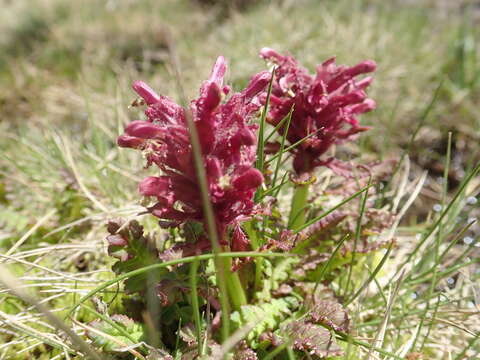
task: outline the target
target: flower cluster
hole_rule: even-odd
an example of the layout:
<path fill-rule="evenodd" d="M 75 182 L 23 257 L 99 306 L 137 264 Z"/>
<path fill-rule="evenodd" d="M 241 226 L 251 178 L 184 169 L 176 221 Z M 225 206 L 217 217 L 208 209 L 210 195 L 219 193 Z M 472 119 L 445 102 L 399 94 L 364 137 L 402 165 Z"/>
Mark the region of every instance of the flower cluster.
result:
<path fill-rule="evenodd" d="M 372 72 L 377 68 L 374 61 L 364 61 L 352 67 L 337 66 L 334 58 L 329 59 L 317 67 L 316 75 L 312 76 L 305 68 L 301 67 L 292 56 L 284 56 L 269 48 L 265 48 L 260 51 L 261 57 L 276 65 L 275 80 L 272 86 L 269 115 L 267 120 L 274 126 L 278 125 L 289 113 L 293 106 L 293 111 L 286 139 L 291 145 L 305 140 L 292 150 L 294 156 L 293 165 L 297 175 L 308 174 L 315 168 L 322 165 L 334 168 L 339 163 L 331 159 L 320 159 L 334 143 L 339 143 L 368 128 L 360 125 L 356 115 L 373 110 L 376 102 L 368 98 L 364 90 L 372 83 L 372 77 L 367 77 L 361 80 L 356 80 L 356 76 Z M 279 132 L 282 136 L 286 130 L 286 122 L 279 127 Z"/>
<path fill-rule="evenodd" d="M 227 68 L 223 57 L 219 57 L 214 65 L 210 78 L 202 84 L 199 97 L 191 102 L 189 110 L 186 110 L 167 97 L 158 95 L 143 82 L 134 82 L 133 89 L 145 100 L 147 121 L 134 121 L 128 125 L 123 135 L 118 138 L 118 145 L 141 150 L 147 159 L 147 166 L 154 164 L 161 170 L 162 175 L 148 177 L 140 183 L 139 190 L 142 195 L 156 198 L 156 203 L 147 210 L 160 219 L 163 226 L 177 226 L 188 221 L 197 221 L 205 223 L 199 184 L 194 162 L 186 111 L 190 112 L 199 137 L 207 180 L 210 199 L 213 207 L 219 237 L 222 243 L 226 244 L 225 235 L 229 224 L 234 226 L 232 245 L 233 250 L 246 249 L 248 244 L 239 227 L 239 222 L 251 215 L 254 208 L 253 196 L 257 188 L 263 182 L 263 176 L 254 166 L 257 145 L 255 132 L 258 126 L 250 121 L 258 111 L 261 105 L 258 98 L 265 90 L 270 78 L 269 72 L 262 72 L 252 77 L 247 87 L 241 93 L 235 93 L 224 103 L 223 99 L 231 90 L 222 83 Z"/>

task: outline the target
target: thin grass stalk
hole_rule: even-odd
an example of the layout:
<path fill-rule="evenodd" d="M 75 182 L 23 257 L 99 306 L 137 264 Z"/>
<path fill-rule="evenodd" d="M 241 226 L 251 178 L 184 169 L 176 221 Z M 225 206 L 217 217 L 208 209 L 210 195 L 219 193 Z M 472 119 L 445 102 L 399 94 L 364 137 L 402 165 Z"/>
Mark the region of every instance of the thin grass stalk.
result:
<path fill-rule="evenodd" d="M 265 105 L 262 110 L 258 139 L 257 158 L 256 163 L 256 167 L 263 175 L 265 163 L 265 144 L 272 134 L 270 134 L 265 140 L 265 130 L 266 120 L 268 112 L 273 83 L 275 75 L 275 67 L 273 67 L 271 71 L 271 77 L 268 86 Z M 249 235 L 251 235 L 253 240 L 252 245 L 255 250 L 259 248 L 264 239 L 264 230 L 267 225 L 267 218 L 265 217 L 263 221 L 262 239 L 259 239 L 257 232 L 251 227 L 254 223 L 252 219 L 249 225 Z M 255 272 L 254 289 L 259 289 L 261 281 L 263 262 L 262 258 L 255 259 Z M 258 203 L 265 197 L 263 187 L 259 187 L 255 194 L 255 201 Z M 235 309 L 239 310 L 240 306 Z"/>
<path fill-rule="evenodd" d="M 464 267 L 474 264 L 478 264 L 478 259 L 473 259 L 460 264 L 457 264 L 453 266 L 442 272 L 438 272 L 438 279 L 440 279 L 453 273 Z M 426 276 L 426 277 L 408 281 L 410 285 L 420 284 L 421 283 L 430 281 L 430 276 Z M 431 274 L 426 274 L 429 275 Z"/>
<path fill-rule="evenodd" d="M 454 196 L 445 209 L 434 224 L 429 230 L 426 235 L 424 235 L 422 239 L 415 248 L 407 257 L 398 268 L 398 269 L 392 278 L 396 276 L 402 268 L 412 260 L 413 256 L 417 253 L 420 248 L 428 239 L 438 227 L 444 218 L 453 206 L 453 205 L 460 197 L 463 193 L 467 186 L 470 182 L 477 174 L 480 170 L 480 162 L 470 173 L 465 179 L 462 183 Z"/>
<path fill-rule="evenodd" d="M 278 194 L 278 191 L 285 185 L 291 181 L 289 180 L 285 180 L 288 175 L 286 172 L 282 179 L 281 183 L 275 186 L 270 188 L 263 192 L 262 197 L 262 198 L 271 194 L 272 193 Z M 276 195 L 274 195 L 272 196 L 276 197 Z"/>
<path fill-rule="evenodd" d="M 443 234 L 443 223 L 439 223 L 434 250 L 434 262 L 438 266 L 432 268 L 432 280 L 428 289 L 428 298 L 432 298 L 434 293 L 437 282 L 438 267 L 440 246 Z M 452 139 L 452 133 L 449 131 L 448 137 L 447 152 L 445 162 L 445 166 L 443 178 L 442 208 L 444 208 L 447 200 L 448 186 L 448 177 L 450 162 Z M 426 340 L 430 332 L 434 322 L 436 313 L 438 309 L 438 296 L 437 298 L 437 302 L 434 313 L 422 343 L 419 350 L 422 351 L 425 345 Z M 428 312 L 430 311 L 430 299 L 426 303 L 425 310 L 420 321 L 418 332 L 420 334 Z M 417 336 L 413 341 L 412 348 L 414 352 L 418 338 Z"/>
<path fill-rule="evenodd" d="M 404 273 L 402 273 L 396 284 L 394 289 L 387 304 L 387 309 L 386 307 L 385 315 L 383 319 L 380 327 L 371 345 L 372 345 L 367 356 L 367 360 L 369 360 L 372 355 L 373 351 L 373 347 L 374 347 L 380 338 L 381 341 L 380 346 L 383 345 L 384 338 L 386 329 L 394 304 L 402 283 Z"/>
<path fill-rule="evenodd" d="M 274 176 L 271 184 L 271 188 L 265 191 L 263 191 L 259 201 L 265 197 L 269 193 L 275 191 L 276 187 L 276 183 L 280 167 L 281 167 L 282 155 L 284 151 L 285 144 L 286 138 L 290 124 L 293 111 L 293 106 L 288 115 L 283 119 L 287 119 L 286 129 L 282 137 L 278 160 L 275 167 Z M 259 290 L 261 285 L 261 281 L 263 264 L 263 258 L 259 258 L 255 260 L 255 274 L 254 289 Z M 262 228 L 262 242 L 264 242 L 264 237 L 265 231 L 268 227 L 268 217 L 265 216 L 263 219 Z M 272 78 L 269 85 L 269 91 L 271 94 L 271 88 L 274 76 L 274 74 L 272 71 Z M 270 94 L 268 94 L 267 98 L 270 99 Z M 264 107 L 267 108 L 268 104 Z M 281 185 L 282 187 L 283 180 Z M 266 103 L 269 104 L 269 102 Z"/>
<path fill-rule="evenodd" d="M 239 311 L 243 305 L 245 305 L 248 303 L 246 294 L 240 279 L 238 272 L 228 270 L 225 274 L 226 283 L 227 289 L 229 296 L 230 301 L 233 306 L 233 309 Z M 231 258 L 224 258 L 224 269 L 231 269 L 232 265 Z"/>
<path fill-rule="evenodd" d="M 292 254 L 276 253 L 246 252 L 224 252 L 217 254 L 204 254 L 167 261 L 147 266 L 125 273 L 103 283 L 89 292 L 78 301 L 67 313 L 67 317 L 72 315 L 73 313 L 81 304 L 90 299 L 98 293 L 105 289 L 126 279 L 152 271 L 170 266 L 190 263 L 197 260 L 200 261 L 214 259 L 216 255 L 218 258 L 249 257 L 281 257 L 296 256 Z"/>
<path fill-rule="evenodd" d="M 109 317 L 102 314 L 87 306 L 83 305 L 82 304 L 82 308 L 96 317 L 107 323 L 120 333 L 121 335 L 125 337 L 129 340 L 134 344 L 136 344 L 136 340 L 123 328 L 109 318 Z"/>
<path fill-rule="evenodd" d="M 229 319 L 230 309 L 230 305 L 228 299 L 228 294 L 225 264 L 218 256 L 222 251 L 220 246 L 213 208 L 210 199 L 206 174 L 199 140 L 197 130 L 192 117 L 191 111 L 187 108 L 185 112 L 186 121 L 188 126 L 193 153 L 195 167 L 200 189 L 204 214 L 205 219 L 207 223 L 207 232 L 211 243 L 214 256 L 214 263 L 216 271 L 217 284 L 219 288 L 219 296 L 222 312 L 222 323 L 221 332 L 223 342 L 227 339 L 230 333 Z M 182 99 L 183 105 L 186 108 L 187 103 L 181 79 L 180 65 L 176 55 L 174 43 L 170 35 L 168 38 L 168 50 L 175 73 L 175 78 L 178 89 Z"/>
<path fill-rule="evenodd" d="M 360 239 L 361 232 L 362 226 L 362 222 L 366 207 L 366 204 L 368 196 L 368 188 L 363 195 L 361 200 L 360 207 L 360 211 L 356 226 L 355 236 L 352 257 L 349 268 L 346 285 L 344 293 L 346 297 L 347 296 L 349 288 L 354 265 L 355 263 L 357 246 Z M 371 186 L 372 179 L 370 175 L 370 177 L 367 186 Z"/>
<path fill-rule="evenodd" d="M 304 225 L 306 221 L 306 213 L 307 203 L 309 192 L 309 183 L 304 184 L 300 184 L 295 186 L 294 194 L 292 199 L 292 203 L 290 213 L 288 224 L 288 228 L 295 231 L 296 230 Z"/>
<path fill-rule="evenodd" d="M 368 190 L 369 186 L 367 186 L 350 196 L 344 200 L 343 200 L 338 204 L 326 211 L 320 215 L 310 220 L 304 224 L 299 228 L 294 230 L 293 233 L 296 234 L 307 228 L 333 212 L 342 206 L 355 198 L 359 196 L 364 192 Z"/>
<path fill-rule="evenodd" d="M 13 276 L 7 269 L 2 266 L 0 269 L 0 282 L 4 284 L 14 295 L 33 306 L 46 317 L 46 318 L 53 326 L 62 331 L 69 337 L 72 342 L 72 345 L 89 357 L 95 360 L 102 360 L 101 356 L 88 344 L 45 306 L 37 301 L 36 299 L 27 294 L 19 287 L 20 281 Z"/>
<path fill-rule="evenodd" d="M 275 357 L 288 347 L 291 346 L 292 340 L 289 339 L 289 341 L 287 341 L 274 348 L 274 350 L 273 350 L 264 357 L 263 358 L 262 360 L 270 360 L 275 359 Z"/>
<path fill-rule="evenodd" d="M 452 248 L 452 247 L 456 245 L 462 236 L 469 230 L 472 225 L 476 223 L 476 220 L 473 220 L 462 228 L 460 231 L 453 239 L 448 245 L 447 247 L 438 258 L 438 262 L 435 262 L 433 266 L 429 269 L 421 273 L 416 277 L 411 279 L 411 280 L 415 280 L 427 274 L 431 273 L 436 266 L 441 263 L 442 263 L 443 259 L 449 252 Z"/>
<path fill-rule="evenodd" d="M 203 356 L 202 348 L 201 334 L 202 328 L 201 324 L 201 320 L 199 306 L 197 286 L 197 275 L 199 262 L 197 258 L 190 266 L 189 283 L 190 281 L 190 297 L 192 306 L 193 316 L 195 327 L 196 332 L 198 353 L 200 357 Z"/>
<path fill-rule="evenodd" d="M 396 165 L 394 169 L 390 178 L 393 179 L 396 174 L 399 170 L 402 163 L 406 155 L 409 154 L 419 132 L 424 125 L 436 102 L 440 93 L 440 91 L 443 85 L 444 79 L 442 79 L 437 86 L 431 99 L 423 111 L 417 126 L 413 132 L 408 143 L 407 147 L 403 150 L 399 160 Z M 390 180 L 383 189 L 382 195 L 389 191 L 393 180 Z"/>
<path fill-rule="evenodd" d="M 260 247 L 260 240 L 258 237 L 258 233 L 254 227 L 257 222 L 255 220 L 251 220 L 245 223 L 244 228 L 250 240 L 251 245 L 253 250 L 258 250 Z M 261 258 L 257 258 L 254 260 L 255 264 L 255 269 L 254 288 L 254 292 L 261 290 L 262 271 L 263 261 Z"/>
<path fill-rule="evenodd" d="M 361 346 L 367 349 L 373 348 L 373 350 L 385 356 L 388 356 L 396 360 L 404 360 L 404 358 L 400 357 L 395 354 L 380 348 L 373 346 L 373 347 L 368 343 L 354 338 L 350 335 L 342 332 L 336 331 L 335 331 L 338 340 L 345 342 L 350 342 L 355 345 Z"/>
<path fill-rule="evenodd" d="M 421 346 L 419 351 L 422 353 L 426 344 L 426 342 L 429 338 L 430 334 L 436 318 L 440 302 L 440 294 L 438 294 L 437 297 L 437 301 L 436 301 L 434 310 L 429 323 L 428 326 L 427 331 L 424 337 L 423 338 Z M 423 315 L 421 321 L 418 327 L 418 334 L 420 334 L 420 331 L 426 318 L 426 314 L 424 317 Z M 419 337 L 416 337 L 411 347 L 412 350 L 416 349 L 415 348 L 415 344 L 418 338 Z M 428 301 L 427 303 L 426 310 L 430 305 L 430 301 Z"/>
<path fill-rule="evenodd" d="M 257 153 L 256 168 L 263 174 L 265 162 L 265 155 L 264 151 L 265 143 L 265 131 L 266 119 L 268 112 L 270 100 L 275 73 L 275 67 L 273 67 L 271 71 L 271 78 L 268 86 L 265 105 L 263 108 L 260 120 L 260 125 L 259 132 Z M 256 201 L 260 195 L 261 189 L 260 187 L 256 194 Z"/>
<path fill-rule="evenodd" d="M 358 290 L 353 296 L 346 301 L 345 302 L 345 306 L 347 306 L 354 301 L 376 276 L 383 266 L 388 258 L 393 247 L 393 242 L 391 242 L 385 254 L 378 265 L 377 266 L 367 280 Z"/>
<path fill-rule="evenodd" d="M 480 337 L 480 332 L 478 332 L 469 342 L 465 348 L 453 359 L 456 360 L 460 360 L 464 359 L 464 357 L 469 349 L 474 348 L 477 342 Z M 479 351 L 477 349 L 476 355 L 478 355 Z M 473 359 L 475 358 L 470 358 Z"/>
<path fill-rule="evenodd" d="M 395 322 L 404 318 L 409 317 L 415 316 L 424 312 L 424 309 L 418 309 L 397 315 L 391 318 L 391 322 Z M 377 325 L 382 321 L 379 319 L 373 320 L 356 325 L 358 329 L 362 329 L 366 327 Z M 442 301 L 439 306 L 445 306 L 461 300 L 462 299 L 452 299 L 454 300 L 450 300 Z"/>
<path fill-rule="evenodd" d="M 180 331 L 182 327 L 182 318 L 180 318 L 179 321 L 177 329 L 177 334 L 175 344 L 175 349 L 174 353 L 175 355 L 175 359 L 177 359 L 179 358 L 180 346 Z"/>
<path fill-rule="evenodd" d="M 270 140 L 272 136 L 274 136 L 277 132 L 285 123 L 288 119 L 288 113 L 287 116 L 286 116 L 279 122 L 265 139 L 264 142 L 266 143 Z"/>
<path fill-rule="evenodd" d="M 35 339 L 39 340 L 41 343 L 46 344 L 56 349 L 62 350 L 69 353 L 73 354 L 77 354 L 77 350 L 71 348 L 66 344 L 62 343 L 58 340 L 44 336 L 36 330 L 26 325 L 11 318 L 10 315 L 4 313 L 0 310 L 0 317 L 3 324 L 7 319 L 9 326 L 17 331 Z"/>
<path fill-rule="evenodd" d="M 461 229 L 461 230 L 454 238 L 449 244 L 447 248 L 443 251 L 438 260 L 439 262 L 434 264 L 431 268 L 422 272 L 415 277 L 411 278 L 410 281 L 414 282 L 418 280 L 431 273 L 437 265 L 441 263 L 444 257 L 455 244 L 457 244 L 459 239 L 461 238 L 476 221 L 477 220 L 474 220 Z"/>
<path fill-rule="evenodd" d="M 73 323 L 85 330 L 91 333 L 96 334 L 123 348 L 137 359 L 146 360 L 144 356 L 137 351 L 132 348 L 126 343 L 118 338 L 96 328 L 73 319 Z"/>
<path fill-rule="evenodd" d="M 342 238 L 325 264 L 323 266 L 316 280 L 316 283 L 314 289 L 313 294 L 315 294 L 317 290 L 319 285 L 321 282 L 326 271 L 332 262 L 345 241 L 349 238 L 349 234 L 347 233 L 346 235 L 342 237 Z"/>
<path fill-rule="evenodd" d="M 291 360 L 295 360 L 296 358 L 295 354 L 291 346 L 289 346 L 285 349 L 287 350 L 288 359 Z"/>
<path fill-rule="evenodd" d="M 252 330 L 253 330 L 256 325 L 256 323 L 249 323 L 244 326 L 238 329 L 229 337 L 227 341 L 223 343 L 219 352 L 218 356 L 219 358 L 223 357 L 229 353 L 240 341 L 244 339 L 247 334 Z"/>
<path fill-rule="evenodd" d="M 283 153 L 288 152 L 291 150 L 295 149 L 297 147 L 305 141 L 311 137 L 312 137 L 317 134 L 320 130 L 316 130 L 318 131 L 313 132 L 289 146 L 284 149 Z M 266 159 L 265 164 L 268 164 L 280 157 L 281 155 L 282 154 L 278 153 L 276 154 L 267 160 Z"/>
<path fill-rule="evenodd" d="M 373 281 L 375 284 L 377 288 L 378 292 L 382 298 L 383 301 L 385 306 L 387 305 L 388 301 L 387 297 L 386 297 L 382 288 L 376 277 L 373 277 Z M 371 276 L 372 272 L 369 267 L 365 264 L 365 266 L 370 276 Z"/>
<path fill-rule="evenodd" d="M 286 139 L 289 129 L 291 122 L 292 115 L 294 110 L 294 106 L 292 106 L 286 118 L 287 118 L 287 122 L 284 133 L 281 139 L 281 143 L 280 147 L 278 160 L 277 160 L 274 172 L 274 176 L 272 182 L 272 187 L 275 187 L 279 171 L 282 161 L 282 156 L 284 152 Z"/>

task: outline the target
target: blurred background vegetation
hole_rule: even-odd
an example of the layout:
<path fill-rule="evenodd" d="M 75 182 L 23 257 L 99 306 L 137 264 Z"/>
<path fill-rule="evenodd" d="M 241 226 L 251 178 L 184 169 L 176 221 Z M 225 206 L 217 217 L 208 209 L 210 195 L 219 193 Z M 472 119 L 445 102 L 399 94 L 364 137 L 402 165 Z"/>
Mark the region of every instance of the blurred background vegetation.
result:
<path fill-rule="evenodd" d="M 205 79 L 216 56 L 223 54 L 229 61 L 229 81 L 235 86 L 242 86 L 251 74 L 266 67 L 258 57 L 258 50 L 265 46 L 292 53 L 314 72 L 314 65 L 333 55 L 342 63 L 352 65 L 365 59 L 374 59 L 379 65 L 370 94 L 378 102 L 378 109 L 362 120 L 373 128 L 361 137 L 359 147 L 352 150 L 353 156 L 373 154 L 374 158 L 398 158 L 403 150 L 408 150 L 414 168 L 429 170 L 433 180 L 442 176 L 448 132 L 452 132 L 453 150 L 450 184 L 454 187 L 479 157 L 480 121 L 478 106 L 480 95 L 480 1 L 419 0 L 415 1 L 345 0 L 222 1 L 206 0 L 93 0 L 73 1 L 51 0 L 17 1 L 1 0 L 0 25 L 0 149 L 3 153 L 0 169 L 0 200 L 31 219 L 9 221 L 21 224 L 31 222 L 32 216 L 44 213 L 52 204 L 51 193 L 67 187 L 73 195 L 76 184 L 68 177 L 69 169 L 55 136 L 61 131 L 72 144 L 74 156 L 80 167 L 88 160 L 96 163 L 107 154 L 109 166 L 119 161 L 115 146 L 115 139 L 127 121 L 139 116 L 139 111 L 127 109 L 134 96 L 129 84 L 136 79 L 145 80 L 160 93 L 179 100 L 179 89 L 172 66 L 172 53 L 181 67 L 181 86 L 189 98 L 195 95 L 201 81 Z M 81 215 L 82 205 L 66 211 L 63 206 L 71 201 L 55 199 L 61 214 L 68 212 L 64 224 Z M 108 194 L 108 203 L 121 204 L 127 196 L 123 190 Z M 425 192 L 428 206 L 437 201 L 435 195 L 441 184 L 430 183 L 431 193 Z M 140 160 L 129 156 L 125 172 L 141 170 Z M 86 176 L 86 181 L 97 187 L 95 176 Z M 131 180 L 126 188 L 134 188 Z"/>
<path fill-rule="evenodd" d="M 365 59 L 374 59 L 379 66 L 369 93 L 379 108 L 362 119 L 372 130 L 362 135 L 358 146 L 351 149 L 351 156 L 372 159 L 398 158 L 408 150 L 413 176 L 428 169 L 430 177 L 412 223 L 418 222 L 430 212 L 433 204 L 440 202 L 448 132 L 452 133 L 452 164 L 449 175 L 451 190 L 456 187 L 464 175 L 480 158 L 480 1 L 454 0 L 249 0 L 79 0 L 0 0 L 0 234 L 0 247 L 7 249 L 14 244 L 27 252 L 40 244 L 101 243 L 105 234 L 104 221 L 114 215 L 134 214 L 138 211 L 136 186 L 143 164 L 135 152 L 119 151 L 114 142 L 127 122 L 142 115 L 140 110 L 127 107 L 136 98 L 129 86 L 133 80 L 144 80 L 160 93 L 179 100 L 182 88 L 189 99 L 195 95 L 217 56 L 224 55 L 229 63 L 228 81 L 235 87 L 243 86 L 252 74 L 266 68 L 257 51 L 266 46 L 292 54 L 313 71 L 316 64 L 335 54 L 339 63 L 353 65 Z M 58 256 L 56 269 L 82 271 L 101 269 L 104 261 L 96 246 Z M 172 58 L 178 59 L 181 80 L 178 85 L 172 65 Z"/>

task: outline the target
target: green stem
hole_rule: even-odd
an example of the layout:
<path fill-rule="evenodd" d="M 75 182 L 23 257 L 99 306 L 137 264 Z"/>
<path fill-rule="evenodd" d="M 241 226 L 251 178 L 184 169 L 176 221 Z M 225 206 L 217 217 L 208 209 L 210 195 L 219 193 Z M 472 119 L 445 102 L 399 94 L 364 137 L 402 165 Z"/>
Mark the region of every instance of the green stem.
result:
<path fill-rule="evenodd" d="M 289 219 L 289 229 L 294 230 L 300 227 L 305 224 L 306 218 L 306 208 L 307 200 L 308 196 L 309 184 L 302 184 L 295 187 Z"/>
<path fill-rule="evenodd" d="M 252 248 L 256 252 L 260 246 L 259 241 L 256 230 L 255 231 L 253 223 L 254 219 L 244 223 L 244 229 L 249 237 Z M 254 259 L 255 265 L 255 269 L 254 290 L 255 292 L 261 290 L 261 279 L 262 275 L 263 259 L 259 258 Z"/>
<path fill-rule="evenodd" d="M 247 298 L 242 284 L 239 275 L 238 271 L 234 272 L 230 271 L 231 265 L 231 258 L 224 258 L 224 267 L 226 270 L 226 282 L 228 295 L 234 310 L 240 310 L 241 306 L 247 305 Z"/>

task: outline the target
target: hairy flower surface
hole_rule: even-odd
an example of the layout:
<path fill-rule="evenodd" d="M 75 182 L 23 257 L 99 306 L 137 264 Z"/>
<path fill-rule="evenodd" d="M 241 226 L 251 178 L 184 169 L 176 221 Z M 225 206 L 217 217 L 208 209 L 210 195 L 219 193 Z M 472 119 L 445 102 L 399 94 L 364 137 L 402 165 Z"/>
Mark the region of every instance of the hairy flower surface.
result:
<path fill-rule="evenodd" d="M 235 229 L 231 248 L 243 250 L 246 246 L 243 234 L 234 234 L 239 232 L 239 221 L 249 216 L 254 209 L 253 195 L 263 180 L 262 174 L 254 167 L 257 146 L 255 132 L 258 126 L 250 122 L 261 106 L 258 97 L 265 89 L 270 77 L 269 72 L 263 72 L 253 76 L 248 85 L 242 92 L 232 94 L 226 103 L 222 101 L 230 89 L 223 84 L 226 67 L 225 58 L 219 57 L 214 65 L 210 78 L 202 84 L 199 97 L 191 102 L 190 109 L 198 134 L 206 173 L 210 198 L 214 211 L 217 229 L 222 242 L 228 225 L 233 225 Z M 155 163 L 161 171 L 161 175 L 148 177 L 140 183 L 139 190 L 142 195 L 156 198 L 156 204 L 147 209 L 154 215 L 163 220 L 161 224 L 168 226 L 176 226 L 188 221 L 199 221 L 205 223 L 197 175 L 195 169 L 192 149 L 185 110 L 167 97 L 158 95 L 143 82 L 138 81 L 133 84 L 133 88 L 144 100 L 147 105 L 146 113 L 147 121 L 134 121 L 128 125 L 123 135 L 118 138 L 119 146 L 140 149 L 147 159 L 147 167 Z"/>
<path fill-rule="evenodd" d="M 316 75 L 312 75 L 291 56 L 284 56 L 269 48 L 265 48 L 260 51 L 260 56 L 276 65 L 275 75 L 270 102 L 270 108 L 267 120 L 274 126 L 279 124 L 289 113 L 293 107 L 292 117 L 286 138 L 290 144 L 294 144 L 309 136 L 300 145 L 292 149 L 294 157 L 293 166 L 298 175 L 309 173 L 315 168 L 324 165 L 336 170 L 339 162 L 334 159 L 325 159 L 321 158 L 333 144 L 340 143 L 369 128 L 360 125 L 357 116 L 375 108 L 375 102 L 367 97 L 365 90 L 372 82 L 372 77 L 367 77 L 357 81 L 357 76 L 375 71 L 377 65 L 372 61 L 368 60 L 352 67 L 335 64 L 334 57 L 317 66 Z M 282 136 L 286 130 L 286 121 L 278 130 Z"/>

